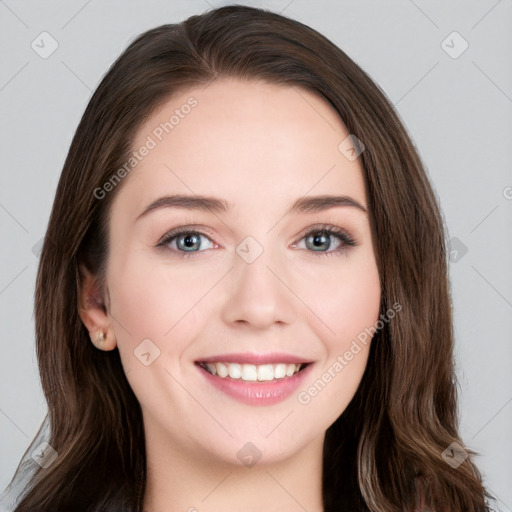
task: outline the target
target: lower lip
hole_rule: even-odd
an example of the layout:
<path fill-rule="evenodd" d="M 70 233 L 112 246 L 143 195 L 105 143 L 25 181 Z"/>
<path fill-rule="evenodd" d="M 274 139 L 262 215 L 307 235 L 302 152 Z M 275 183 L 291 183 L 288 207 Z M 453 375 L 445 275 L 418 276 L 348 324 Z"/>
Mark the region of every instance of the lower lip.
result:
<path fill-rule="evenodd" d="M 250 405 L 271 405 L 282 401 L 289 397 L 301 384 L 310 372 L 313 363 L 309 363 L 305 368 L 292 376 L 270 381 L 244 381 L 240 379 L 223 378 L 213 375 L 199 365 L 198 368 L 210 384 L 227 395 L 240 401 Z"/>

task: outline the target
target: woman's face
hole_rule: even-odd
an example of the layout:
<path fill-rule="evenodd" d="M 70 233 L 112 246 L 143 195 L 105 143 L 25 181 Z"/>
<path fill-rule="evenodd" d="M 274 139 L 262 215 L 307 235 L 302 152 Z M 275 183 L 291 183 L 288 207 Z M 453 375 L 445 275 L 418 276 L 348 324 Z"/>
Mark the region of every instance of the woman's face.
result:
<path fill-rule="evenodd" d="M 327 102 L 302 89 L 256 82 L 223 79 L 176 95 L 148 119 L 138 133 L 132 149 L 138 162 L 126 177 L 112 207 L 109 227 L 110 245 L 107 268 L 109 311 L 125 373 L 142 407 L 147 446 L 157 443 L 194 457 L 241 465 L 261 457 L 260 463 L 280 461 L 310 446 L 320 447 L 326 430 L 345 409 L 358 387 L 366 365 L 370 343 L 353 342 L 378 320 L 381 291 L 371 235 L 361 163 L 347 148 L 349 134 Z"/>

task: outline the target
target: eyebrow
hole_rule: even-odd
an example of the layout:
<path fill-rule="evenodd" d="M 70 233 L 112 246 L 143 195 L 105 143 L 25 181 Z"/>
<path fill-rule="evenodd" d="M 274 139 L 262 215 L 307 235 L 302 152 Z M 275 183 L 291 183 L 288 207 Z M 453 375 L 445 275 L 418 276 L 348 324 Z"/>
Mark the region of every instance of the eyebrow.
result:
<path fill-rule="evenodd" d="M 188 210 L 207 211 L 215 213 L 225 213 L 233 210 L 234 205 L 223 199 L 211 196 L 199 195 L 178 195 L 166 195 L 154 201 L 145 208 L 142 213 L 137 216 L 136 221 L 145 216 L 152 211 L 164 208 L 179 208 Z M 298 199 L 286 210 L 285 215 L 292 213 L 317 213 L 335 207 L 353 207 L 363 212 L 367 212 L 367 208 L 354 199 L 348 196 L 330 195 L 319 195 L 317 196 L 306 196 Z"/>

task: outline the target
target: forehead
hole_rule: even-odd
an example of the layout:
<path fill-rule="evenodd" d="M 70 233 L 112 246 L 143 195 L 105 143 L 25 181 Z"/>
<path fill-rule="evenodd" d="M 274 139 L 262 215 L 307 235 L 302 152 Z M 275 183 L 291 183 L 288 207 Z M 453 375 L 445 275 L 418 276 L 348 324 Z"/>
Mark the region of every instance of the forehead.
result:
<path fill-rule="evenodd" d="M 261 211 L 262 204 L 278 205 L 309 193 L 324 194 L 336 192 L 349 194 L 365 203 L 365 191 L 360 160 L 349 160 L 340 149 L 340 145 L 349 135 L 337 113 L 324 99 L 302 88 L 236 79 L 220 79 L 206 86 L 190 88 L 176 94 L 157 109 L 140 128 L 132 144 L 132 151 L 144 154 L 130 172 L 121 192 L 119 201 L 140 212 L 144 205 L 165 193 L 202 194 L 219 196 L 236 205 L 256 212 Z"/>

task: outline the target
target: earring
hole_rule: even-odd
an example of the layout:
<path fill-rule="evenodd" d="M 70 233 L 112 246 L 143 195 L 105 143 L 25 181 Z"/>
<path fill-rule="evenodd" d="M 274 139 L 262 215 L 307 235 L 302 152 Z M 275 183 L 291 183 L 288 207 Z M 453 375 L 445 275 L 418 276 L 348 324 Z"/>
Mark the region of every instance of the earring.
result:
<path fill-rule="evenodd" d="M 96 337 L 97 342 L 102 343 L 106 340 L 106 336 L 104 332 L 102 331 L 100 331 L 98 335 Z"/>

